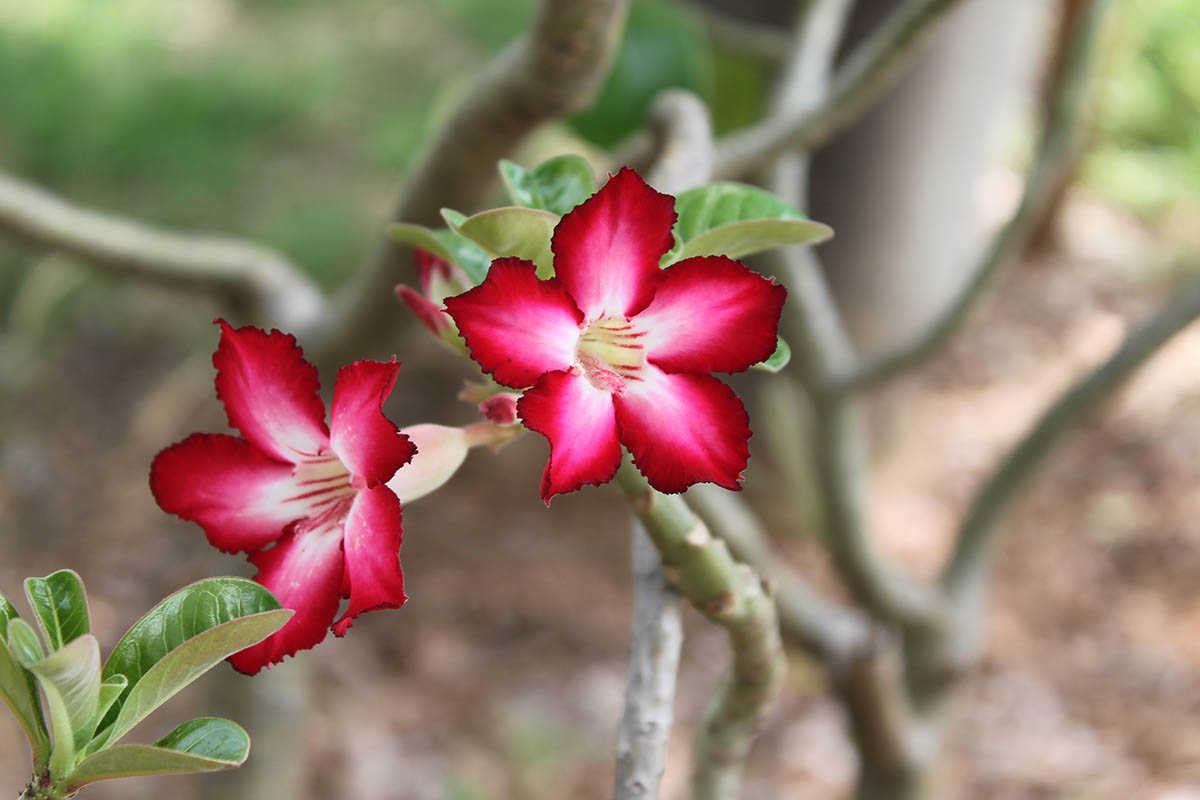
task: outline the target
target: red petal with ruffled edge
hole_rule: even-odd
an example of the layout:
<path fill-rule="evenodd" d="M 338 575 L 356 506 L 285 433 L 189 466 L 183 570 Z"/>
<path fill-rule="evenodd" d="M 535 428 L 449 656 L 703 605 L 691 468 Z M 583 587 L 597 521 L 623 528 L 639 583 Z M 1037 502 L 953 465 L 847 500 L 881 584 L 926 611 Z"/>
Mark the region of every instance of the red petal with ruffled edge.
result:
<path fill-rule="evenodd" d="M 445 299 L 446 308 L 462 334 L 475 361 L 501 384 L 514 388 L 530 387 L 543 373 L 568 368 L 573 361 L 583 316 L 559 279 L 539 280 L 533 262 L 515 258 L 503 258 L 494 260 L 483 283 L 463 294 Z"/>
<path fill-rule="evenodd" d="M 371 487 L 389 480 L 401 466 L 411 459 L 416 450 L 409 438 L 400 433 L 395 425 L 384 416 L 381 407 L 393 388 L 400 365 L 394 360 L 389 363 L 366 361 L 355 362 L 340 369 L 335 383 L 331 415 L 331 447 L 352 474 Z"/>
<path fill-rule="evenodd" d="M 738 262 L 723 256 L 707 256 L 686 259 L 667 268 L 649 306 L 635 317 L 634 324 L 647 333 L 641 342 L 650 361 L 668 372 L 740 372 L 770 356 L 775 349 L 778 325 L 786 294 L 784 288 L 751 271 Z"/>
<path fill-rule="evenodd" d="M 150 488 L 157 502 L 164 511 L 201 525 L 211 544 L 226 552 L 259 550 L 281 537 L 286 525 L 308 513 L 304 507 L 284 501 L 297 494 L 291 465 L 271 459 L 246 440 L 223 434 L 194 434 L 183 441 L 163 450 L 155 457 L 150 474 Z"/>
<path fill-rule="evenodd" d="M 729 387 L 710 375 L 668 374 L 649 364 L 638 375 L 644 380 L 628 383 L 623 394 L 613 396 L 621 441 L 632 453 L 636 465 L 655 489 L 667 493 L 679 493 L 694 483 L 710 482 L 738 491 L 740 474 L 748 462 L 748 417 L 741 402 Z"/>
<path fill-rule="evenodd" d="M 217 396 L 224 403 L 230 424 L 268 455 L 294 463 L 305 455 L 314 455 L 328 447 L 328 430 L 324 422 L 325 408 L 319 394 L 319 381 L 316 369 L 306 361 L 293 336 L 274 330 L 268 333 L 251 326 L 234 329 L 222 320 L 216 320 L 222 329 L 220 344 L 212 359 L 217 371 L 216 384 Z"/>
<path fill-rule="evenodd" d="M 399 608 L 408 599 L 404 592 L 403 577 L 398 555 L 402 540 L 402 511 L 400 501 L 392 491 L 384 485 L 358 493 L 345 523 L 343 542 L 349 600 L 345 614 L 331 627 L 336 636 L 344 636 L 356 617 L 367 612 L 384 608 Z"/>
<path fill-rule="evenodd" d="M 621 453 L 615 420 L 612 395 L 607 391 L 594 387 L 583 377 L 563 371 L 555 371 L 544 374 L 534 387 L 524 393 L 517 405 L 518 413 L 526 426 L 546 437 L 550 443 L 551 455 L 543 474 L 541 497 L 548 504 L 553 495 L 577 490 L 585 484 L 599 485 L 611 480 L 620 464 Z"/>
<path fill-rule="evenodd" d="M 327 519 L 320 527 L 307 528 L 299 524 L 272 548 L 253 554 L 250 559 L 260 570 L 253 578 L 272 592 L 284 607 L 296 612 L 282 629 L 262 642 L 230 657 L 230 663 L 240 672 L 250 675 L 303 649 L 310 649 L 324 639 L 340 605 L 340 591 L 345 567 L 341 545 L 342 533 L 340 524 Z"/>
<path fill-rule="evenodd" d="M 552 238 L 555 272 L 590 322 L 605 316 L 629 316 L 643 309 L 650 301 L 660 276 L 659 260 L 673 245 L 672 228 L 676 219 L 673 197 L 654 191 L 633 169 L 625 168 L 612 177 L 598 192 L 563 217 L 556 227 Z"/>

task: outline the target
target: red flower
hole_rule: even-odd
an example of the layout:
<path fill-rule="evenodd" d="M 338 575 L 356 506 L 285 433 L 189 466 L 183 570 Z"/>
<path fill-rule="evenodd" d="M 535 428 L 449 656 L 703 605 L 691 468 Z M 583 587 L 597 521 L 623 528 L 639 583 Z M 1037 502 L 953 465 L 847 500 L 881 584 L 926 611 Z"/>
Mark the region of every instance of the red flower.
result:
<path fill-rule="evenodd" d="M 339 370 L 334 390 L 330 427 L 326 426 L 316 369 L 308 363 L 291 335 L 246 327 L 235 330 L 221 320 L 221 340 L 214 357 L 217 397 L 224 403 L 230 424 L 245 438 L 222 434 L 195 434 L 159 453 L 151 466 L 150 487 L 158 503 L 166 511 L 202 525 L 211 544 L 226 552 L 244 551 L 259 570 L 255 579 L 272 591 L 284 606 L 297 612 L 285 627 L 263 642 L 230 658 L 235 668 L 248 675 L 322 641 L 330 627 L 341 637 L 359 614 L 381 608 L 397 608 L 406 601 L 398 555 L 402 537 L 401 501 L 385 483 L 414 456 L 416 448 L 382 413 L 381 406 L 394 385 L 399 363 L 357 362 Z M 335 623 L 341 597 L 349 597 L 348 608 Z"/>
<path fill-rule="evenodd" d="M 738 397 L 709 372 L 740 372 L 771 355 L 786 290 L 727 257 L 691 257 L 660 270 L 659 260 L 673 245 L 674 199 L 653 190 L 632 170 L 623 169 L 593 196 L 561 219 L 552 238 L 556 278 L 538 280 L 533 263 L 513 258 L 495 259 L 483 284 L 445 302 L 475 360 L 501 384 L 514 388 L 528 387 L 517 406 L 523 424 L 547 437 L 552 451 L 542 480 L 542 499 L 612 479 L 620 463 L 622 443 L 630 450 L 637 466 L 657 490 L 677 493 L 698 482 L 711 482 L 736 490 L 748 459 L 749 419 Z"/>

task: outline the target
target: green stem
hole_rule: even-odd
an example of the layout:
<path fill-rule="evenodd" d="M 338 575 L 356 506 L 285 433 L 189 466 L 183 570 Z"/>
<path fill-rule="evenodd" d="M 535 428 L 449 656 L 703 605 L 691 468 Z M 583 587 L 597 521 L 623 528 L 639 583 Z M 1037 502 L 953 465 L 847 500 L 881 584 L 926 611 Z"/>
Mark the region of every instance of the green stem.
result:
<path fill-rule="evenodd" d="M 711 621 L 727 630 L 733 657 L 731 673 L 711 707 L 697 745 L 692 785 L 693 797 L 703 800 L 735 797 L 743 766 L 761 719 L 780 688 L 787 668 L 773 599 L 766 594 L 760 577 L 749 567 L 734 560 L 724 542 L 713 536 L 680 495 L 665 495 L 654 490 L 627 458 L 616 475 L 616 482 L 657 549 L 666 574 L 674 587 Z"/>

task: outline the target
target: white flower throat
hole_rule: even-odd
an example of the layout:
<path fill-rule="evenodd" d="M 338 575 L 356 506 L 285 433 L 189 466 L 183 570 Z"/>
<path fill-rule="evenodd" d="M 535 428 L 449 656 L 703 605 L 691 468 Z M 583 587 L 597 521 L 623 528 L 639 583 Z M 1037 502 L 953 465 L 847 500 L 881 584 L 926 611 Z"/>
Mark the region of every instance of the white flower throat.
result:
<path fill-rule="evenodd" d="M 624 392 L 626 381 L 638 381 L 643 379 L 639 374 L 646 363 L 645 347 L 640 341 L 646 334 L 625 317 L 603 317 L 589 324 L 578 340 L 576 355 L 585 376 L 593 386 L 618 394 Z"/>

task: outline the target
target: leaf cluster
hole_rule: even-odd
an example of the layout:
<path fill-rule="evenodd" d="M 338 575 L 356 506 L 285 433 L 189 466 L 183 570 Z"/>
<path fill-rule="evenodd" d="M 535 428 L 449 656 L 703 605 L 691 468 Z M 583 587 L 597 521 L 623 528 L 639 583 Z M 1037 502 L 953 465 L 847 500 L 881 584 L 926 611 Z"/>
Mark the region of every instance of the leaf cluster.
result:
<path fill-rule="evenodd" d="M 281 628 L 291 616 L 265 588 L 244 578 L 220 577 L 199 581 L 167 597 L 130 628 L 102 664 L 99 643 L 91 631 L 86 592 L 81 578 L 72 570 L 61 570 L 42 578 L 28 578 L 23 587 L 38 630 L 21 618 L 13 605 L 0 594 L 0 695 L 30 742 L 34 778 L 25 796 L 55 800 L 70 797 L 82 787 L 101 780 L 142 775 L 206 772 L 239 767 L 248 756 L 250 743 L 247 733 L 233 721 L 202 717 L 183 724 L 152 745 L 117 743 L 137 724 L 191 682 L 229 656 L 260 641 Z"/>

